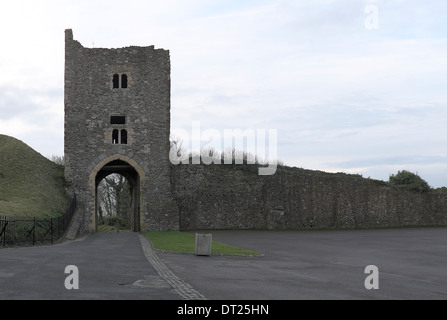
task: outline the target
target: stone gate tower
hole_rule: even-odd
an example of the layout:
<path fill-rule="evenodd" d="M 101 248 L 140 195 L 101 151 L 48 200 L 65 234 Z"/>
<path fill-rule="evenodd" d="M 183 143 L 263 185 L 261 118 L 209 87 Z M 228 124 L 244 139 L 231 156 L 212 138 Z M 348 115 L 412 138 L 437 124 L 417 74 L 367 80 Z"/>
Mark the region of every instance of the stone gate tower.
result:
<path fill-rule="evenodd" d="M 65 174 L 70 186 L 71 191 L 77 195 L 79 233 L 93 232 L 97 229 L 98 203 L 96 198 L 98 185 L 103 178 L 113 173 L 120 173 L 130 181 L 132 196 L 132 227 L 134 231 L 152 230 L 156 231 L 179 230 L 179 216 L 178 209 L 171 195 L 169 162 L 170 106 L 170 60 L 169 51 L 150 47 L 130 47 L 118 49 L 86 48 L 73 39 L 73 33 L 70 29 L 65 31 Z"/>

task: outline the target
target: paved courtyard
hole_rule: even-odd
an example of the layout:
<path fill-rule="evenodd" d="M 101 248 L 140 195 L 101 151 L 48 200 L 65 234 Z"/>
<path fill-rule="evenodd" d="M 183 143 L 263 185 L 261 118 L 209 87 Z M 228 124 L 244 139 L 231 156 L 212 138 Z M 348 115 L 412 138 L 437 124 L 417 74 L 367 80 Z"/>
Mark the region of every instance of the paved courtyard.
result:
<path fill-rule="evenodd" d="M 447 299 L 447 229 L 442 228 L 426 229 L 403 229 L 381 230 L 280 232 L 242 231 L 214 231 L 212 239 L 264 253 L 264 257 L 197 257 L 189 255 L 157 254 L 169 268 L 209 299 L 255 299 L 280 300 L 313 299 Z M 365 274 L 365 267 L 373 264 L 379 268 L 379 290 L 369 290 L 365 289 L 365 281 L 369 274 Z"/>
<path fill-rule="evenodd" d="M 139 234 L 130 233 L 108 234 L 94 234 L 82 239 L 52 246 L 12 249 L 0 249 L 0 299 L 107 299 L 120 300 L 133 299 L 156 300 L 206 299 L 211 300 L 291 300 L 314 299 L 447 299 L 447 228 L 429 228 L 425 229 L 403 229 L 381 230 L 273 232 L 263 231 L 212 231 L 215 240 L 261 252 L 264 256 L 256 257 L 224 256 L 198 257 L 188 254 L 154 252 Z M 68 275 L 63 272 L 68 265 L 76 265 L 79 270 L 79 290 L 67 290 L 64 285 Z M 378 266 L 378 290 L 366 290 L 365 285 L 365 268 L 370 265 Z"/>
<path fill-rule="evenodd" d="M 51 246 L 5 249 L 0 249 L 0 299 L 17 300 L 145 300 L 180 299 L 179 295 L 175 291 L 159 274 L 154 266 L 150 264 L 143 250 L 142 245 L 137 234 L 131 233 L 112 233 L 110 234 L 94 234 L 82 239 Z M 74 265 L 78 268 L 79 290 L 66 290 L 65 281 L 74 274 L 65 272 L 66 267 Z"/>

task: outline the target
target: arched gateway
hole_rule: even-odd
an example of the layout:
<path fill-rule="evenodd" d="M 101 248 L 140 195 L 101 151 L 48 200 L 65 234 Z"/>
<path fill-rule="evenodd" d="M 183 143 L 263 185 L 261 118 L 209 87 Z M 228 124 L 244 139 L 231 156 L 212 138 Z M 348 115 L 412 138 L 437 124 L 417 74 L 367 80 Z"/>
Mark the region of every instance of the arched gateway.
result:
<path fill-rule="evenodd" d="M 170 107 L 170 62 L 169 51 L 150 47 L 130 47 L 118 49 L 85 48 L 77 41 L 73 40 L 72 30 L 65 30 L 65 75 L 65 174 L 71 192 L 77 194 L 80 233 L 94 232 L 97 227 L 97 215 L 98 211 L 97 188 L 101 180 L 112 173 L 118 173 L 124 176 L 129 182 L 131 190 L 132 231 L 152 230 L 179 230 L 179 218 L 178 209 L 171 196 L 169 161 Z"/>
<path fill-rule="evenodd" d="M 141 182 L 147 180 L 143 169 L 133 160 L 125 156 L 117 154 L 101 161 L 92 171 L 89 178 L 89 183 L 90 189 L 95 190 L 95 198 L 94 209 L 92 212 L 90 230 L 96 230 L 98 225 L 98 215 L 99 211 L 98 194 L 98 185 L 103 179 L 112 174 L 119 174 L 125 177 L 129 183 L 131 196 L 131 212 L 130 216 L 131 220 L 131 224 L 130 224 L 132 231 L 138 232 L 141 231 L 141 222 L 144 218 L 140 209 L 141 205 L 140 193 L 141 187 Z"/>

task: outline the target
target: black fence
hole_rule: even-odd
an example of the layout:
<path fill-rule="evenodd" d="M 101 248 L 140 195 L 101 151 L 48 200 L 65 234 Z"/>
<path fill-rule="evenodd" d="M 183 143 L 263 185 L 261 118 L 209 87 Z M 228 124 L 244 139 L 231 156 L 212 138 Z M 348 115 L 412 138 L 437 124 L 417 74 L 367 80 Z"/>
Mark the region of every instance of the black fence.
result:
<path fill-rule="evenodd" d="M 50 243 L 52 244 L 63 236 L 68 229 L 76 208 L 76 195 L 75 195 L 67 211 L 61 216 L 57 218 L 41 219 L 33 218 L 33 219 L 0 217 L 0 246 L 20 246 L 33 245 L 45 243 Z"/>

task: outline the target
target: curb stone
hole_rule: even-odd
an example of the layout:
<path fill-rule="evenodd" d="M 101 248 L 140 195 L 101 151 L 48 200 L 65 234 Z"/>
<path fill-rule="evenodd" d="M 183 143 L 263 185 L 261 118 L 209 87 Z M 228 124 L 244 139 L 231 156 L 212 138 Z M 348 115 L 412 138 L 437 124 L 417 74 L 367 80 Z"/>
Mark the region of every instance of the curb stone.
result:
<path fill-rule="evenodd" d="M 252 258 L 265 257 L 265 255 L 261 253 L 261 254 L 254 255 L 248 254 L 236 254 L 216 253 L 212 253 L 208 256 L 213 256 L 220 257 L 218 256 L 227 257 L 239 257 Z M 152 246 L 153 250 L 157 252 L 171 254 L 190 255 L 195 255 L 195 253 L 189 252 L 170 251 L 168 250 L 157 249 Z"/>

